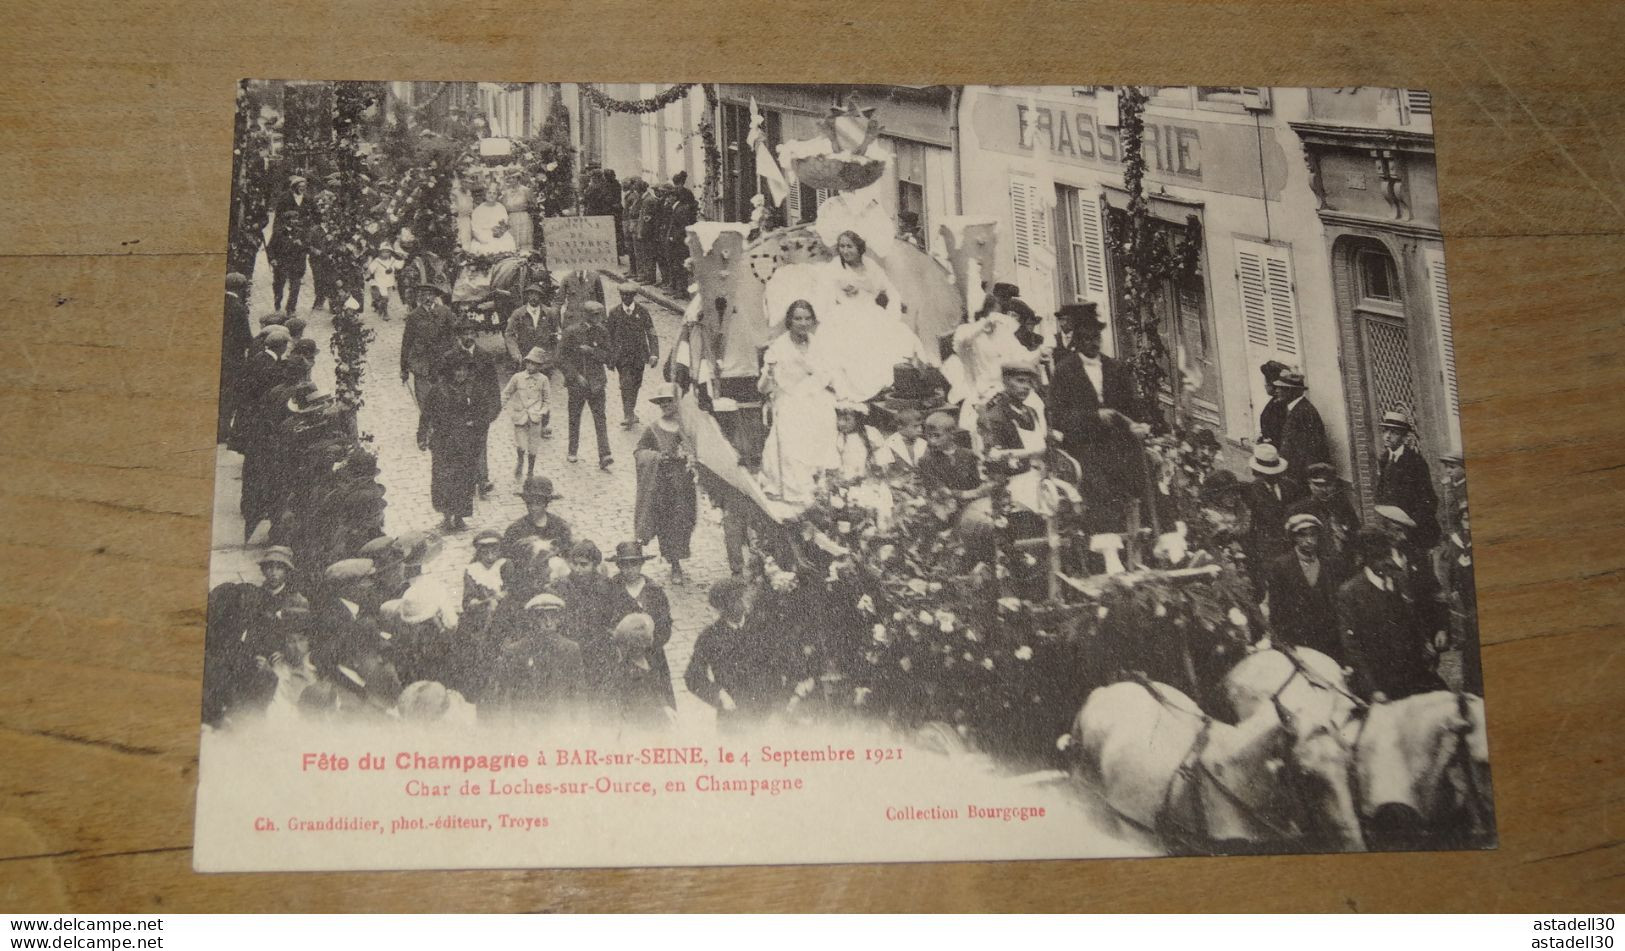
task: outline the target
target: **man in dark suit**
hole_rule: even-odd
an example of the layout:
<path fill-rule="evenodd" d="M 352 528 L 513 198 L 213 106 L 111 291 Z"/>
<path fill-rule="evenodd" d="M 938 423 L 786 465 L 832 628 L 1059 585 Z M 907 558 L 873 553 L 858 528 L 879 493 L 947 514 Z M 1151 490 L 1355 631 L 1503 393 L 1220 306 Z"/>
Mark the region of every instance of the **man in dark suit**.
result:
<path fill-rule="evenodd" d="M 636 300 L 640 289 L 636 283 L 626 282 L 619 286 L 620 303 L 608 314 L 607 327 L 610 355 L 609 365 L 617 371 L 623 411 L 622 429 L 632 429 L 637 423 L 636 404 L 645 368 L 654 368 L 658 360 L 659 344 L 649 312 Z"/>
<path fill-rule="evenodd" d="M 1082 492 L 1092 532 L 1121 532 L 1125 526 L 1127 500 L 1140 496 L 1142 487 L 1138 482 L 1144 469 L 1123 466 L 1118 449 L 1122 441 L 1113 438 L 1111 421 L 1114 413 L 1131 420 L 1134 433 L 1143 434 L 1145 420 L 1131 371 L 1125 364 L 1102 354 L 1103 322 L 1098 319 L 1095 304 L 1076 304 L 1061 309 L 1065 347 L 1058 346 L 1053 355 L 1055 368 L 1049 394 L 1050 422 L 1059 437 L 1061 448 L 1078 461 L 1083 473 Z"/>
<path fill-rule="evenodd" d="M 1288 466 L 1274 445 L 1263 443 L 1256 446 L 1248 466 L 1256 478 L 1246 486 L 1244 499 L 1251 515 L 1251 528 L 1248 553 L 1249 561 L 1257 570 L 1264 568 L 1270 560 L 1280 557 L 1288 547 L 1287 539 L 1282 529 L 1290 509 L 1303 495 L 1301 485 L 1286 475 Z"/>
<path fill-rule="evenodd" d="M 637 278 L 640 283 L 653 284 L 657 282 L 657 264 L 661 257 L 659 235 L 663 214 L 660 187 L 645 188 L 636 206 L 636 230 L 634 234 L 634 251 L 637 263 Z"/>
<path fill-rule="evenodd" d="M 486 432 L 481 440 L 477 468 L 477 489 L 481 498 L 486 497 L 493 487 L 489 477 L 487 446 L 490 423 L 500 416 L 502 405 L 501 392 L 505 379 L 498 368 L 496 356 L 479 350 L 471 333 L 464 333 L 457 336 L 451 349 L 442 359 L 443 369 L 447 360 L 460 360 L 467 363 L 486 421 Z"/>
<path fill-rule="evenodd" d="M 1436 672 L 1434 659 L 1428 648 L 1428 637 L 1411 593 L 1407 589 L 1389 537 L 1377 529 L 1362 530 L 1357 540 L 1363 568 L 1340 587 L 1336 599 L 1339 636 L 1342 642 L 1341 660 L 1353 670 L 1349 687 L 1363 699 L 1379 703 L 1446 687 Z"/>
<path fill-rule="evenodd" d="M 697 222 L 699 217 L 698 201 L 691 190 L 686 187 L 687 173 L 679 170 L 673 177 L 670 192 L 670 202 L 665 229 L 666 274 L 665 282 L 669 290 L 676 294 L 685 294 L 689 282 L 688 269 L 685 263 L 688 257 L 687 228 Z"/>
<path fill-rule="evenodd" d="M 1282 373 L 1289 369 L 1286 365 L 1271 359 L 1260 366 L 1260 371 L 1264 379 L 1264 388 L 1269 397 L 1268 401 L 1260 412 L 1260 441 L 1268 442 L 1279 446 L 1285 413 L 1285 393 L 1275 385 Z"/>
<path fill-rule="evenodd" d="M 295 175 L 290 178 L 290 189 L 278 203 L 267 252 L 273 271 L 273 305 L 280 310 L 286 297 L 288 314 L 295 312 L 306 267 L 309 231 L 318 221 L 314 200 L 307 195 L 307 181 L 304 176 Z"/>
<path fill-rule="evenodd" d="M 504 330 L 504 342 L 511 364 L 511 372 L 522 372 L 524 357 L 535 348 L 540 348 L 545 354 L 552 355 L 556 350 L 560 329 L 558 315 L 555 310 L 543 305 L 543 288 L 533 284 L 525 289 L 523 304 L 510 314 Z"/>
<path fill-rule="evenodd" d="M 1343 561 L 1346 565 L 1351 560 L 1354 537 L 1362 523 L 1349 500 L 1346 486 L 1330 463 L 1317 463 L 1309 466 L 1306 471 L 1309 494 L 1289 508 L 1288 517 L 1303 514 L 1314 515 L 1321 523 L 1320 535 L 1322 551 Z"/>
<path fill-rule="evenodd" d="M 1427 463 L 1416 449 L 1407 443 L 1414 427 L 1403 413 L 1390 411 L 1385 413 L 1381 426 L 1384 448 L 1379 460 L 1379 472 L 1374 494 L 1375 503 L 1396 506 L 1404 511 L 1416 524 L 1412 539 L 1421 553 L 1433 550 L 1441 537 L 1437 514 L 1438 499 Z"/>
<path fill-rule="evenodd" d="M 247 301 L 250 289 L 250 279 L 241 273 L 233 272 L 226 275 L 218 401 L 217 442 L 224 443 L 229 438 L 233 413 L 236 409 L 236 395 L 244 365 L 254 338 Z"/>
<path fill-rule="evenodd" d="M 1330 462 L 1330 451 L 1323 422 L 1317 410 L 1307 397 L 1303 374 L 1295 370 L 1287 370 L 1280 375 L 1274 387 L 1282 394 L 1284 405 L 1280 434 L 1276 444 L 1282 457 L 1289 465 L 1289 475 L 1299 481 L 1304 480 L 1309 465 Z"/>
<path fill-rule="evenodd" d="M 448 305 L 451 290 L 443 285 L 426 284 L 419 286 L 416 306 L 406 315 L 400 353 L 400 375 L 403 383 L 411 379 L 414 395 L 420 406 L 434 382 L 438 361 L 452 346 L 455 317 Z"/>
<path fill-rule="evenodd" d="M 1274 637 L 1278 643 L 1314 649 L 1341 661 L 1342 652 L 1336 617 L 1335 598 L 1338 587 L 1346 576 L 1344 568 L 1335 557 L 1324 554 L 1321 542 L 1322 524 L 1314 515 L 1300 514 L 1288 518 L 1285 529 L 1294 549 L 1270 562 L 1266 571 L 1266 588 Z"/>
<path fill-rule="evenodd" d="M 606 368 L 611 355 L 603 305 L 590 300 L 582 306 L 586 318 L 567 327 L 561 335 L 559 347 L 560 368 L 564 377 L 568 399 L 567 406 L 569 429 L 568 461 L 574 463 L 578 457 L 582 408 L 591 408 L 601 469 L 607 469 L 614 463 L 607 434 L 605 412 Z"/>

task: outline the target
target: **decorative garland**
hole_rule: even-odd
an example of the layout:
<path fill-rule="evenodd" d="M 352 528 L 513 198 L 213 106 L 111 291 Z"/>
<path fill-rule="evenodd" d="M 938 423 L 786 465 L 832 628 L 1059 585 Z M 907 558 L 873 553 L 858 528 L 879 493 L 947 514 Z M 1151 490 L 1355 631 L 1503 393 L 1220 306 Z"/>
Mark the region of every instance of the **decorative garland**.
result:
<path fill-rule="evenodd" d="M 1125 279 L 1122 292 L 1123 308 L 1118 316 L 1135 343 L 1130 362 L 1146 406 L 1156 406 L 1161 387 L 1168 379 L 1169 352 L 1157 320 L 1155 306 L 1169 280 L 1187 277 L 1195 272 L 1201 248 L 1201 227 L 1195 216 L 1188 217 L 1184 234 L 1170 239 L 1151 214 L 1144 187 L 1146 164 L 1143 148 L 1144 110 L 1148 97 L 1139 87 L 1122 87 L 1119 108 L 1124 184 L 1130 198 L 1125 218 L 1112 217 L 1106 240 L 1114 256 L 1122 262 Z M 1185 383 L 1183 379 L 1173 396 L 1176 425 L 1182 425 Z"/>
<path fill-rule="evenodd" d="M 680 100 L 697 83 L 684 83 L 674 85 L 653 97 L 640 100 L 619 100 L 608 96 L 592 84 L 580 83 L 578 85 L 584 96 L 595 105 L 609 112 L 624 114 L 645 114 L 657 112 Z"/>
<path fill-rule="evenodd" d="M 705 180 L 701 197 L 703 206 L 709 214 L 717 215 L 717 205 L 720 200 L 721 153 L 717 144 L 714 118 L 719 108 L 719 98 L 715 84 L 705 83 L 703 87 L 706 103 L 706 113 L 699 123 L 698 132 L 701 140 L 705 171 Z"/>

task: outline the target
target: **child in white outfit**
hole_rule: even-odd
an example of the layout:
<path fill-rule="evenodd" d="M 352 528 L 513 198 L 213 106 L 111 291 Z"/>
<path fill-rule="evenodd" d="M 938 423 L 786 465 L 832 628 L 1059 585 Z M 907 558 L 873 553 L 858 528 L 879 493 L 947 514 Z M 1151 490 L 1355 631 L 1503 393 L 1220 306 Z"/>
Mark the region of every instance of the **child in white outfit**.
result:
<path fill-rule="evenodd" d="M 385 320 L 390 320 L 388 306 L 390 297 L 396 286 L 396 274 L 401 264 L 396 258 L 392 247 L 386 245 L 379 248 L 366 267 L 366 286 L 370 295 L 373 310 Z"/>

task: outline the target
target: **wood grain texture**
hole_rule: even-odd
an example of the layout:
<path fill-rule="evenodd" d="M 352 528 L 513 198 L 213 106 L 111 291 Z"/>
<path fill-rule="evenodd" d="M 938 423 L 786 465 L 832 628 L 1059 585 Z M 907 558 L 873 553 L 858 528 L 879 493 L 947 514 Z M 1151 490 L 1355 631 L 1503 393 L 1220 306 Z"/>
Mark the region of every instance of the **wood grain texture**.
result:
<path fill-rule="evenodd" d="M 1084 2 L 1077 0 L 701 3 L 294 2 L 70 0 L 9 6 L 0 48 L 8 94 L 0 99 L 0 303 L 0 659 L 0 909 L 41 911 L 798 910 L 1576 910 L 1618 907 L 1625 893 L 1620 736 L 1625 734 L 1621 620 L 1625 615 L 1625 352 L 1625 65 L 1625 9 L 1616 2 Z M 1496 853 L 721 869 L 196 876 L 190 870 L 219 318 L 234 81 L 243 76 L 321 78 L 959 82 L 1244 82 L 1257 85 L 1400 85 L 1432 89 L 1474 510 L 1488 700 L 1502 845 Z"/>

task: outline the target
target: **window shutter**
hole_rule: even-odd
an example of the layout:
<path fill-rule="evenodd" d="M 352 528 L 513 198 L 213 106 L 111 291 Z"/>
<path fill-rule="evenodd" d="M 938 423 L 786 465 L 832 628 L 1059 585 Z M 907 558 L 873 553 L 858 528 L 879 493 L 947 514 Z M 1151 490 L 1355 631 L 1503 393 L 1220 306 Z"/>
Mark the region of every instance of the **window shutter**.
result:
<path fill-rule="evenodd" d="M 1012 214 L 1012 232 L 1015 262 L 1018 267 L 1030 267 L 1032 263 L 1032 248 L 1034 241 L 1034 227 L 1032 215 L 1033 205 L 1031 191 L 1026 181 L 1018 178 L 1012 178 L 1010 184 L 1010 195 Z"/>
<path fill-rule="evenodd" d="M 787 191 L 786 208 L 787 216 L 789 224 L 797 224 L 802 221 L 801 200 L 801 190 L 799 182 L 793 173 L 785 175 L 788 187 Z"/>
<path fill-rule="evenodd" d="M 1082 254 L 1082 264 L 1078 277 L 1079 289 L 1084 296 L 1097 302 L 1103 302 L 1107 299 L 1106 270 L 1100 202 L 1097 196 L 1078 191 L 1076 208 Z"/>
<path fill-rule="evenodd" d="M 1273 359 L 1292 366 L 1301 364 L 1301 345 L 1290 254 L 1287 248 L 1239 239 L 1236 243 L 1237 255 L 1237 280 L 1250 363 L 1256 366 Z"/>
<path fill-rule="evenodd" d="M 815 214 L 830 197 L 830 193 L 828 189 L 820 188 L 815 190 Z"/>
<path fill-rule="evenodd" d="M 1460 449 L 1459 419 L 1460 415 L 1459 395 L 1448 289 L 1448 281 L 1442 251 L 1429 249 L 1424 255 L 1428 274 L 1428 286 L 1433 305 L 1442 370 L 1442 378 L 1450 416 L 1450 436 L 1453 448 Z"/>
<path fill-rule="evenodd" d="M 1269 87 L 1238 87 L 1242 97 L 1243 104 L 1246 108 L 1258 111 L 1268 111 L 1271 105 L 1270 92 Z"/>
<path fill-rule="evenodd" d="M 1427 90 L 1415 89 L 1403 89 L 1402 93 L 1406 108 L 1410 115 L 1431 115 L 1431 94 Z"/>

